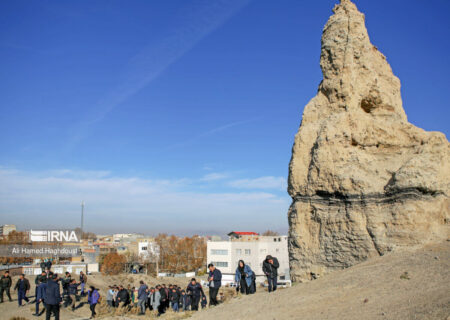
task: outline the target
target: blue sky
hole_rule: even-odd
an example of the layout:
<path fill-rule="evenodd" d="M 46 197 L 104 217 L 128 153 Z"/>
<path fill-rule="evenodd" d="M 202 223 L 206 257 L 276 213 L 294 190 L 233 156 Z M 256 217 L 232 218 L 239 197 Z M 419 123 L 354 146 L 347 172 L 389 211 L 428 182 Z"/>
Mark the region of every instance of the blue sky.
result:
<path fill-rule="evenodd" d="M 115 232 L 224 233 L 232 229 L 260 231 L 270 228 L 286 232 L 289 198 L 286 192 L 286 180 L 293 139 L 300 123 L 303 107 L 315 94 L 322 75 L 319 66 L 321 32 L 337 0 L 307 1 L 293 0 L 149 1 L 23 1 L 0 1 L 0 218 L 2 223 L 15 223 L 21 228 L 60 226 L 70 227 L 79 225 L 80 201 L 86 201 L 86 223 L 89 229 L 100 233 Z M 410 122 L 427 130 L 437 130 L 449 135 L 448 88 L 450 23 L 447 18 L 450 2 L 445 0 L 415 1 L 354 1 L 365 15 L 371 41 L 385 54 L 395 73 L 402 81 L 403 104 Z"/>

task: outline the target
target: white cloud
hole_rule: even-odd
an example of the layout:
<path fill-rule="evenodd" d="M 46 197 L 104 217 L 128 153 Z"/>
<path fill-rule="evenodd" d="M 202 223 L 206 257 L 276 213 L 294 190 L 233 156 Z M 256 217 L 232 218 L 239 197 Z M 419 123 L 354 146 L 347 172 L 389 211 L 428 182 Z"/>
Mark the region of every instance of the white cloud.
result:
<path fill-rule="evenodd" d="M 87 229 L 96 232 L 123 231 L 183 233 L 197 232 L 207 234 L 227 231 L 231 229 L 244 228 L 260 231 L 265 230 L 268 226 L 286 229 L 287 225 L 286 213 L 290 202 L 288 196 L 281 196 L 267 192 L 248 190 L 244 192 L 211 192 L 196 191 L 194 187 L 195 180 L 182 179 L 172 180 L 154 180 L 137 177 L 118 177 L 104 171 L 88 171 L 56 170 L 34 173 L 0 167 L 0 218 L 3 223 L 17 224 L 20 229 L 35 227 L 77 227 L 80 222 L 80 204 L 83 199 L 86 203 L 85 212 L 85 225 Z"/>
<path fill-rule="evenodd" d="M 265 176 L 267 177 L 262 177 L 251 179 L 244 179 L 236 180 L 229 182 L 230 187 L 245 189 L 266 189 L 281 190 L 286 191 L 287 185 L 286 178 L 281 177 Z"/>
<path fill-rule="evenodd" d="M 211 181 L 220 180 L 224 179 L 228 177 L 228 175 L 224 173 L 209 173 L 211 174 L 207 174 L 201 178 L 201 181 Z"/>

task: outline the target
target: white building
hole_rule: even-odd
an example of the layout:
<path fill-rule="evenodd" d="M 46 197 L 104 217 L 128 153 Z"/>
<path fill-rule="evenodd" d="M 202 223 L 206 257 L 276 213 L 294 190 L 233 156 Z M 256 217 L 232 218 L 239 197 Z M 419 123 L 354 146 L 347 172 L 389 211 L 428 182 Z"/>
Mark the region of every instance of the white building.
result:
<path fill-rule="evenodd" d="M 4 225 L 0 226 L 0 236 L 6 236 L 13 231 L 16 231 L 16 226 L 14 225 Z"/>
<path fill-rule="evenodd" d="M 138 256 L 144 259 L 152 259 L 159 256 L 159 247 L 156 242 L 152 241 L 142 241 L 138 242 Z"/>
<path fill-rule="evenodd" d="M 280 266 L 278 270 L 279 279 L 289 279 L 289 264 L 287 236 L 262 236 L 253 232 L 230 232 L 228 241 L 207 241 L 207 263 L 213 263 L 222 273 L 225 279 L 234 279 L 234 275 L 238 264 L 238 261 L 242 259 L 256 273 L 256 282 L 262 282 L 266 279 L 262 269 L 262 264 L 268 254 L 278 259 Z"/>
<path fill-rule="evenodd" d="M 144 235 L 134 233 L 130 233 L 128 234 L 113 234 L 113 241 L 117 243 L 122 242 L 127 242 L 134 241 L 139 238 L 143 236 Z"/>

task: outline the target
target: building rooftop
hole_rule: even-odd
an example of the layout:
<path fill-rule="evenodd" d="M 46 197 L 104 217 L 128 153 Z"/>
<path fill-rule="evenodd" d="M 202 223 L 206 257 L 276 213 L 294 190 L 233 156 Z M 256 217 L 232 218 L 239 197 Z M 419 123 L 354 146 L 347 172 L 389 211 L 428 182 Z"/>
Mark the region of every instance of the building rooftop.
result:
<path fill-rule="evenodd" d="M 243 231 L 245 232 L 237 231 L 233 231 L 229 233 L 228 236 L 234 236 L 238 235 L 236 236 L 247 235 L 253 235 L 258 236 L 259 234 L 260 233 L 253 232 Z"/>

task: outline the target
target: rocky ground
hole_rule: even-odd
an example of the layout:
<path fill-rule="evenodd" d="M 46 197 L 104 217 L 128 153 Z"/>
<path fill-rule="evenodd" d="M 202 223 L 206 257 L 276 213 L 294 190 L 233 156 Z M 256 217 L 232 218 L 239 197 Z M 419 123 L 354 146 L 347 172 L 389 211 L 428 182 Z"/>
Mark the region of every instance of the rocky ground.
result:
<path fill-rule="evenodd" d="M 271 295 L 261 289 L 255 295 L 231 297 L 233 290 L 227 288 L 226 293 L 229 298 L 224 303 L 217 307 L 201 311 L 195 314 L 187 313 L 175 314 L 171 312 L 160 318 L 165 319 L 180 319 L 192 317 L 194 319 L 296 319 L 390 319 L 447 319 L 450 315 L 450 241 L 424 247 L 420 249 L 389 253 L 344 270 L 335 272 L 311 282 L 300 283 L 289 289 L 282 289 Z M 133 275 L 110 277 L 97 275 L 89 277 L 89 282 L 100 288 L 103 295 L 108 284 L 137 284 L 142 277 L 151 285 L 163 282 L 170 282 L 185 286 L 187 279 L 165 279 L 157 281 L 151 277 Z M 32 304 L 18 309 L 16 301 L 0 304 L 0 319 L 11 319 L 15 316 L 25 319 L 34 319 Z M 133 319 L 152 318 L 156 315 L 148 313 L 146 317 L 138 317 L 135 311 L 124 314 L 120 313 L 114 314 L 108 313 L 104 306 L 99 306 L 100 319 Z M 86 319 L 90 316 L 88 306 L 84 305 L 74 312 L 63 309 L 61 319 Z"/>

